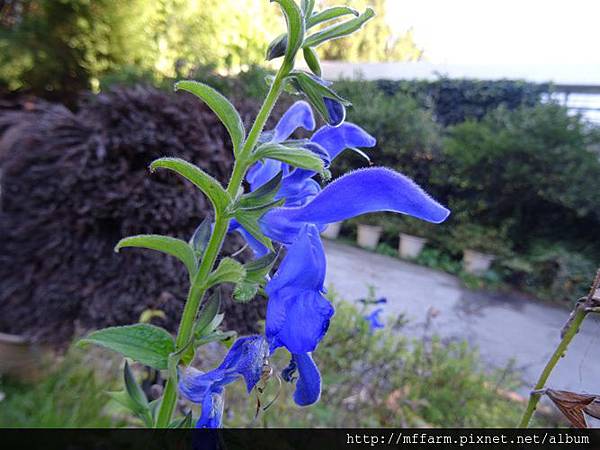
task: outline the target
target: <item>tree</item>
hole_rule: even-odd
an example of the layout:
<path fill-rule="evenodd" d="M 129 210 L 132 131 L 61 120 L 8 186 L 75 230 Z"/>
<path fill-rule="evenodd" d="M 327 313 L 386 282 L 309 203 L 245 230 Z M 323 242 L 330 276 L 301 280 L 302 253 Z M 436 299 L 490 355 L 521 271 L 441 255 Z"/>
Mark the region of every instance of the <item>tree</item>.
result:
<path fill-rule="evenodd" d="M 414 42 L 412 30 L 407 31 L 400 35 L 396 34 L 385 20 L 387 0 L 321 0 L 321 8 L 344 4 L 361 11 L 370 6 L 374 9 L 377 15 L 369 24 L 368 32 L 355 34 L 351 38 L 335 40 L 324 45 L 320 52 L 324 60 L 342 60 L 359 62 L 372 61 L 416 61 L 422 59 L 423 51 Z"/>

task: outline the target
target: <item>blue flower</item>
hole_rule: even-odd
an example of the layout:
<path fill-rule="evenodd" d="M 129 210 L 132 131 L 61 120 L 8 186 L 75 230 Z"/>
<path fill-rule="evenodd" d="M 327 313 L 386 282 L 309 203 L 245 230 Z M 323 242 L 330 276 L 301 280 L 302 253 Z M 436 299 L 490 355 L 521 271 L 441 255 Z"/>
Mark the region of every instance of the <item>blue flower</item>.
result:
<path fill-rule="evenodd" d="M 385 327 L 385 324 L 381 321 L 380 317 L 379 317 L 383 310 L 383 308 L 379 308 L 375 310 L 370 314 L 364 317 L 364 319 L 369 323 L 370 331 L 372 332 L 376 330 L 376 329 L 380 329 Z"/>
<path fill-rule="evenodd" d="M 283 176 L 280 189 L 275 197 L 276 200 L 285 199 L 285 206 L 289 207 L 300 206 L 308 202 L 321 191 L 320 185 L 313 179 L 315 172 L 290 166 L 279 161 L 267 159 L 254 165 L 249 171 L 246 178 L 250 186 L 251 191 L 255 191 L 282 172 Z M 337 127 L 325 125 L 315 132 L 310 140 L 297 140 L 288 142 L 297 143 L 319 155 L 327 164 L 334 159 L 345 149 L 354 149 L 374 146 L 376 142 L 374 138 L 356 125 L 351 123 L 344 123 Z M 310 131 L 315 128 L 315 120 L 309 104 L 302 100 L 293 104 L 282 117 L 274 129 L 263 133 L 261 137 L 261 143 L 281 143 L 286 142 L 294 131 L 300 127 Z M 230 231 L 236 230 L 242 235 L 257 257 L 267 254 L 267 248 L 257 240 L 233 219 L 230 226 Z"/>
<path fill-rule="evenodd" d="M 299 207 L 281 207 L 268 211 L 261 219 L 261 226 L 266 236 L 285 244 L 292 244 L 305 224 L 313 224 L 322 229 L 328 224 L 348 219 L 365 213 L 385 211 L 407 214 L 434 223 L 445 221 L 450 211 L 435 201 L 410 179 L 387 168 L 376 167 L 354 171 L 339 178 L 327 186 L 309 202 Z"/>
<path fill-rule="evenodd" d="M 294 395 L 295 402 L 300 406 L 307 406 L 315 403 L 319 400 L 321 392 L 321 378 L 317 367 L 310 353 L 305 353 L 301 354 L 293 354 L 289 364 L 282 372 L 282 378 L 288 382 L 297 381 L 296 388 Z M 296 372 L 298 372 L 297 380 L 295 376 Z"/>
<path fill-rule="evenodd" d="M 196 425 L 200 428 L 217 428 L 221 426 L 223 407 L 223 394 L 225 386 L 235 381 L 243 376 L 249 393 L 260 379 L 264 362 L 269 354 L 269 346 L 263 336 L 250 336 L 241 338 L 234 343 L 221 364 L 217 368 L 205 373 L 189 367 L 182 375 L 179 384 L 179 389 L 182 395 L 189 400 L 202 405 L 202 413 Z"/>

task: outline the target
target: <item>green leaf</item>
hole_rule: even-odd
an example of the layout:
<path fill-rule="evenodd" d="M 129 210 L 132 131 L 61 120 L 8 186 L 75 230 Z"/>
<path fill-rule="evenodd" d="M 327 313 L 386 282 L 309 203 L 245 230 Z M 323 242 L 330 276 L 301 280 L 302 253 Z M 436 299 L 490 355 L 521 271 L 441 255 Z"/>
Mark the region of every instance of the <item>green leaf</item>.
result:
<path fill-rule="evenodd" d="M 123 356 L 159 370 L 164 370 L 168 368 L 168 359 L 170 354 L 175 351 L 175 345 L 172 336 L 164 329 L 148 324 L 136 324 L 127 326 L 113 327 L 93 332 L 78 342 L 78 345 L 91 344 L 99 345 L 122 354 Z"/>
<path fill-rule="evenodd" d="M 237 221 L 256 239 L 264 245 L 270 250 L 273 250 L 272 241 L 264 235 L 258 222 L 263 215 L 272 208 L 278 207 L 284 205 L 285 199 L 281 199 L 262 206 L 258 206 L 254 208 L 240 208 L 236 209 L 234 215 Z"/>
<path fill-rule="evenodd" d="M 342 23 L 336 24 L 326 28 L 308 37 L 304 42 L 303 47 L 316 47 L 328 41 L 350 35 L 360 29 L 364 24 L 375 16 L 373 9 L 367 8 L 365 12 L 359 16 Z"/>
<path fill-rule="evenodd" d="M 315 0 L 302 0 L 301 3 L 301 10 L 304 17 L 307 18 L 311 16 L 314 9 L 315 4 Z"/>
<path fill-rule="evenodd" d="M 294 71 L 289 77 L 296 85 L 299 91 L 305 94 L 311 104 L 326 121 L 329 121 L 329 113 L 324 101 L 324 98 L 330 98 L 340 102 L 345 106 L 350 106 L 352 103 L 341 97 L 328 87 L 320 83 L 312 76 L 305 72 L 299 71 Z"/>
<path fill-rule="evenodd" d="M 125 238 L 119 241 L 115 247 L 116 253 L 122 248 L 130 247 L 139 248 L 144 248 L 159 251 L 177 258 L 185 265 L 191 277 L 196 271 L 196 258 L 192 249 L 185 241 L 175 238 L 159 235 L 138 235 Z"/>
<path fill-rule="evenodd" d="M 178 158 L 160 158 L 151 163 L 150 170 L 154 171 L 158 168 L 163 168 L 174 171 L 191 182 L 196 186 L 209 198 L 217 212 L 222 212 L 226 208 L 230 201 L 230 196 L 223 188 L 218 181 L 198 167 L 188 162 Z"/>
<path fill-rule="evenodd" d="M 309 47 L 305 47 L 303 51 L 304 58 L 309 68 L 316 76 L 321 77 L 322 73 L 321 67 L 320 63 L 319 58 L 314 49 Z"/>
<path fill-rule="evenodd" d="M 217 330 L 212 333 L 208 335 L 202 337 L 194 343 L 198 346 L 204 345 L 211 342 L 215 342 L 227 340 L 235 337 L 238 334 L 234 331 L 230 331 L 224 332 Z"/>
<path fill-rule="evenodd" d="M 235 108 L 227 98 L 211 87 L 205 84 L 196 81 L 187 80 L 175 83 L 175 91 L 182 90 L 192 93 L 206 103 L 210 108 L 219 118 L 226 128 L 231 138 L 235 154 L 237 155 L 245 139 L 245 131 L 243 123 L 239 114 Z"/>
<path fill-rule="evenodd" d="M 135 379 L 130 369 L 127 361 L 125 361 L 124 370 L 124 378 L 126 390 L 127 393 L 133 402 L 134 403 L 143 409 L 148 409 L 148 402 L 145 394 Z"/>
<path fill-rule="evenodd" d="M 173 420 L 168 426 L 168 428 L 191 428 L 192 426 L 192 414 L 190 410 L 184 417 L 183 417 Z"/>
<path fill-rule="evenodd" d="M 231 258 L 226 257 L 221 260 L 217 268 L 213 272 L 208 275 L 205 286 L 205 290 L 215 285 L 225 283 L 233 283 L 235 284 L 241 281 L 246 275 L 246 271 L 242 264 Z"/>
<path fill-rule="evenodd" d="M 279 254 L 271 252 L 266 255 L 256 260 L 251 261 L 244 265 L 246 272 L 246 276 L 244 280 L 236 285 L 234 292 L 234 300 L 241 303 L 247 302 L 253 299 L 264 284 L 266 280 L 266 276 L 271 270 Z"/>
<path fill-rule="evenodd" d="M 200 259 L 203 255 L 209 242 L 212 230 L 212 222 L 207 218 L 205 218 L 196 229 L 190 240 L 190 245 L 195 253 L 197 259 Z"/>
<path fill-rule="evenodd" d="M 287 35 L 288 35 L 283 66 L 288 66 L 290 70 L 293 66 L 295 57 L 302 44 L 304 37 L 304 21 L 302 13 L 295 0 L 271 0 L 280 4 L 286 18 L 287 26 Z"/>
<path fill-rule="evenodd" d="M 240 197 L 235 206 L 236 208 L 247 209 L 252 209 L 258 207 L 262 207 L 273 202 L 276 195 L 280 188 L 283 177 L 283 173 L 281 170 L 278 174 L 254 191 L 247 193 Z"/>
<path fill-rule="evenodd" d="M 332 20 L 342 16 L 351 14 L 358 17 L 360 15 L 358 11 L 350 7 L 344 6 L 336 6 L 324 10 L 314 14 L 308 19 L 306 26 L 307 29 L 311 28 L 317 25 L 326 21 Z"/>
<path fill-rule="evenodd" d="M 312 152 L 302 148 L 290 147 L 280 144 L 263 144 L 254 151 L 253 160 L 257 161 L 264 158 L 278 160 L 289 164 L 293 166 L 318 172 L 323 172 L 324 168 L 323 160 Z"/>
<path fill-rule="evenodd" d="M 211 295 L 200 311 L 195 327 L 194 334 L 200 337 L 207 329 L 210 333 L 217 327 L 215 326 L 211 329 L 209 329 L 220 309 L 222 300 L 220 290 L 216 290 L 212 296 Z"/>

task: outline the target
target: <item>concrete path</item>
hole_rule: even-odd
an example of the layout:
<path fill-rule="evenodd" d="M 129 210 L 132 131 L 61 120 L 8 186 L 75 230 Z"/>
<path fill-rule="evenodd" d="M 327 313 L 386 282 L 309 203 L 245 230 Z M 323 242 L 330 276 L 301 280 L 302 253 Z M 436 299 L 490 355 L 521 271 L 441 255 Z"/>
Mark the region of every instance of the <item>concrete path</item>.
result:
<path fill-rule="evenodd" d="M 352 301 L 367 295 L 369 285 L 376 287 L 376 295 L 387 297 L 386 314 L 393 317 L 403 313 L 410 321 L 405 333 L 422 337 L 429 308 L 435 308 L 439 313 L 432 321 L 428 332 L 437 334 L 444 338 L 464 339 L 479 349 L 483 361 L 490 366 L 503 368 L 514 358 L 515 367 L 522 372 L 523 381 L 530 386 L 534 383 L 559 340 L 560 330 L 570 314 L 566 309 L 550 306 L 516 296 L 475 292 L 464 289 L 458 279 L 450 275 L 332 241 L 325 241 L 328 264 L 326 285 L 340 294 L 341 298 Z M 572 343 L 567 355 L 559 364 L 548 383 L 549 387 L 592 393 L 600 393 L 600 322 L 590 317 Z"/>

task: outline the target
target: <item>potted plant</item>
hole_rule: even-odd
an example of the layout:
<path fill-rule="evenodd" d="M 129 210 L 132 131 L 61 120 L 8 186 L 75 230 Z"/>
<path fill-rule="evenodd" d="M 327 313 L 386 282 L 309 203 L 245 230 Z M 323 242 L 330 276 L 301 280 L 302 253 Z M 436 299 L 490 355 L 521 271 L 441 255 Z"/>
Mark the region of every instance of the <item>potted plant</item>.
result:
<path fill-rule="evenodd" d="M 382 219 L 376 214 L 361 216 L 357 221 L 357 243 L 360 247 L 374 250 L 377 246 L 379 242 L 383 229 L 383 228 L 380 224 Z"/>
<path fill-rule="evenodd" d="M 321 236 L 328 239 L 332 239 L 333 240 L 338 238 L 341 229 L 342 223 L 343 222 L 337 222 L 329 224 L 324 231 L 321 232 Z"/>
<path fill-rule="evenodd" d="M 399 236 L 399 244 L 398 251 L 401 258 L 410 259 L 414 259 L 418 257 L 427 242 L 429 234 L 431 230 L 431 224 L 408 216 L 406 216 L 401 218 L 398 227 L 400 229 Z"/>
<path fill-rule="evenodd" d="M 471 274 L 480 275 L 489 270 L 493 262 L 500 256 L 504 255 L 508 249 L 505 243 L 507 240 L 504 230 L 500 229 L 470 223 L 466 224 L 460 224 L 454 227 L 452 234 L 455 245 L 462 247 L 463 255 L 463 267 L 466 272 Z"/>

